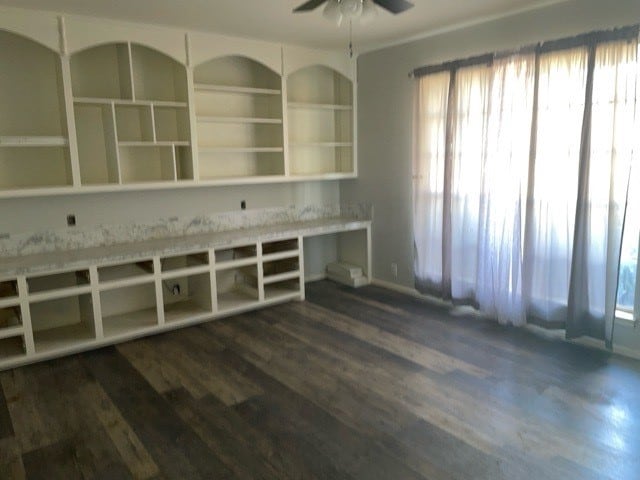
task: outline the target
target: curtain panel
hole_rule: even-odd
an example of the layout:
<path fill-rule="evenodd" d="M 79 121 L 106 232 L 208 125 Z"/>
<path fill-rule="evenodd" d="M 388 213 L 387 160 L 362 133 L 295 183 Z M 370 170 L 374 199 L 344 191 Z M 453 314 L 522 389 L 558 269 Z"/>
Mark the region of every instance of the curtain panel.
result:
<path fill-rule="evenodd" d="M 587 335 L 605 340 L 611 346 L 622 242 L 632 166 L 637 163 L 640 150 L 640 62 L 638 56 L 638 29 L 626 30 L 623 38 L 588 38 L 590 42 L 564 42 L 559 50 L 542 48 L 512 55 L 501 55 L 488 64 L 485 56 L 480 63 L 464 62 L 428 72 L 416 81 L 414 168 L 414 196 L 415 274 L 417 290 L 459 303 L 469 304 L 505 323 L 520 325 L 528 322 L 566 330 L 568 337 Z"/>

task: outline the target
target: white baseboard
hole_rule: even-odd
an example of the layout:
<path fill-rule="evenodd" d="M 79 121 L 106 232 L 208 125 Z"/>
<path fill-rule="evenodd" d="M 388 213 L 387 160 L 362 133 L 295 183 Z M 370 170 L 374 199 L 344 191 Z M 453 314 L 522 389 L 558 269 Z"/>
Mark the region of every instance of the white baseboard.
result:
<path fill-rule="evenodd" d="M 323 280 L 327 278 L 326 273 L 318 273 L 316 274 L 306 275 L 304 280 L 306 284 L 307 283 Z"/>
<path fill-rule="evenodd" d="M 407 287 L 383 280 L 372 278 L 372 284 L 383 288 L 408 295 L 423 301 L 441 306 L 453 307 L 453 305 L 438 298 L 431 296 L 422 294 L 414 288 Z"/>
<path fill-rule="evenodd" d="M 372 284 L 386 289 L 411 296 L 429 303 L 452 307 L 452 305 L 437 298 L 423 295 L 415 289 L 390 282 L 373 278 Z M 563 334 L 555 331 L 551 331 L 527 324 L 526 328 L 536 334 L 562 340 L 566 342 L 597 349 L 608 352 L 602 342 L 595 339 L 586 338 L 582 338 L 571 340 L 567 340 Z M 636 350 L 628 347 L 616 345 L 614 342 L 613 353 L 623 356 L 640 360 L 640 350 Z"/>

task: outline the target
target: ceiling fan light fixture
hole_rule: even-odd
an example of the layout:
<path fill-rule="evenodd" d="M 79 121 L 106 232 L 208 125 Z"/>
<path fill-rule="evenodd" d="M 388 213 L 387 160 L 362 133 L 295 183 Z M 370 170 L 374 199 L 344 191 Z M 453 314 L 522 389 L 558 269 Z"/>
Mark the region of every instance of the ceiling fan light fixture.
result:
<path fill-rule="evenodd" d="M 339 26 L 341 25 L 343 19 L 343 15 L 341 7 L 341 2 L 338 0 L 329 0 L 326 5 L 323 11 L 323 15 L 326 19 Z"/>
<path fill-rule="evenodd" d="M 363 8 L 363 4 L 362 0 L 340 0 L 339 4 L 341 13 L 345 16 L 352 19 L 359 17 L 362 13 Z"/>
<path fill-rule="evenodd" d="M 373 1 L 371 0 L 362 0 L 362 12 L 360 18 L 360 24 L 367 24 L 374 20 L 378 16 L 378 11 Z"/>

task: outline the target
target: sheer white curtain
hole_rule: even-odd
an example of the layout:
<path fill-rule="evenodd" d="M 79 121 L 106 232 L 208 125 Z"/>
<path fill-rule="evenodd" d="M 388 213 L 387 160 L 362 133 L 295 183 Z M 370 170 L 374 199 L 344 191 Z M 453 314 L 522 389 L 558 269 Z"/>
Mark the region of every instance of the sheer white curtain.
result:
<path fill-rule="evenodd" d="M 574 233 L 581 135 L 584 111 L 588 51 L 585 47 L 541 55 L 539 60 L 537 114 L 537 127 L 534 153 L 531 159 L 532 182 L 528 200 L 525 252 L 525 291 L 528 315 L 532 321 L 543 323 L 562 322 L 566 319 Z"/>
<path fill-rule="evenodd" d="M 587 335 L 611 342 L 616 305 L 619 265 L 631 167 L 632 163 L 638 161 L 638 140 L 640 133 L 638 118 L 638 42 L 619 41 L 599 44 L 593 53 L 593 64 L 589 81 L 590 87 L 582 135 L 581 163 L 576 218 L 576 239 L 574 246 L 568 306 L 567 336 L 572 337 Z"/>
<path fill-rule="evenodd" d="M 444 72 L 423 77 L 416 85 L 415 101 L 414 180 L 414 236 L 415 242 L 414 269 L 416 273 L 417 288 L 424 292 L 439 294 L 442 290 L 443 284 L 442 257 L 444 172 L 447 107 L 449 94 L 450 72 Z"/>
<path fill-rule="evenodd" d="M 616 303 L 616 294 L 631 165 L 640 161 L 640 90 L 637 29 L 633 29 L 634 41 L 620 40 L 538 54 L 523 54 L 496 60 L 492 64 L 467 67 L 421 77 L 417 87 L 414 221 L 416 287 L 423 292 L 435 293 L 444 298 L 475 305 L 504 323 L 520 324 L 530 322 L 567 328 L 567 336 L 589 335 L 610 342 Z"/>
<path fill-rule="evenodd" d="M 495 316 L 501 324 L 510 322 L 517 325 L 525 323 L 525 312 L 523 298 L 523 279 L 522 274 L 525 201 L 528 183 L 528 164 L 534 95 L 535 71 L 535 55 L 523 55 L 494 62 L 488 116 L 484 174 L 482 178 L 482 191 L 479 216 L 478 265 L 476 280 L 476 296 L 480 309 Z"/>
<path fill-rule="evenodd" d="M 453 300 L 477 304 L 482 310 L 495 314 L 501 322 L 524 323 L 522 298 L 522 215 L 523 199 L 526 192 L 533 97 L 535 56 L 521 56 L 497 60 L 492 66 L 478 66 L 463 68 L 456 72 L 454 92 L 449 96 L 450 73 L 427 76 L 419 83 L 417 144 L 414 224 L 416 248 L 416 274 L 418 287 L 424 291 L 436 291 Z M 452 134 L 447 142 L 447 122 Z"/>

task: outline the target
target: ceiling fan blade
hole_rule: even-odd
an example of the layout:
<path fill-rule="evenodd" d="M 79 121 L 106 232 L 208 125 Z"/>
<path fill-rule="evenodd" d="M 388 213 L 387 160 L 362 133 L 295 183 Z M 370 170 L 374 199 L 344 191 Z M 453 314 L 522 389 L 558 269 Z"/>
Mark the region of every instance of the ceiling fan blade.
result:
<path fill-rule="evenodd" d="M 413 7 L 413 4 L 405 0 L 373 0 L 374 3 L 387 10 L 394 14 L 401 13 Z"/>
<path fill-rule="evenodd" d="M 305 3 L 299 6 L 293 10 L 294 13 L 301 12 L 305 12 L 313 10 L 322 4 L 326 2 L 326 0 L 310 0 Z"/>

